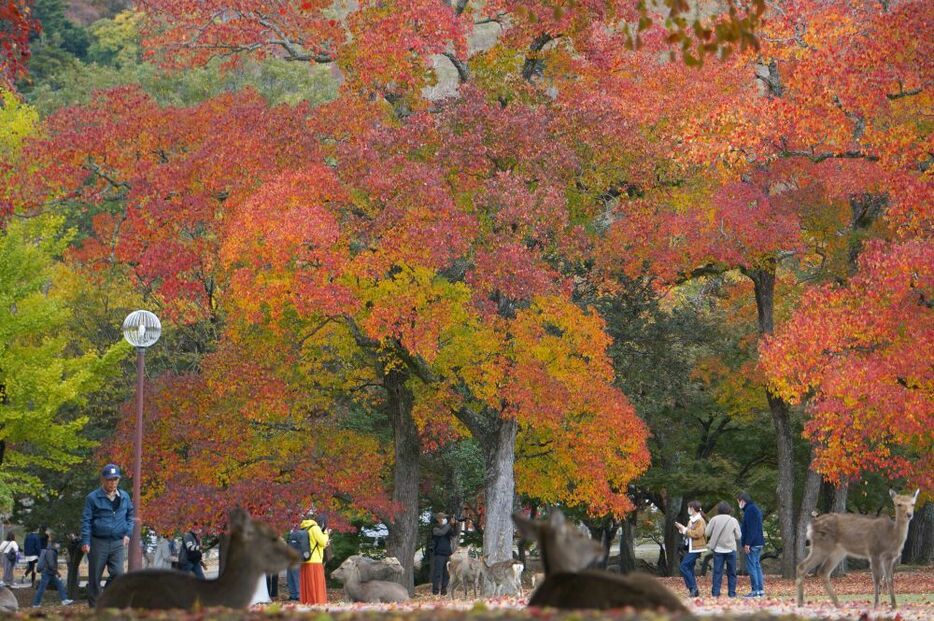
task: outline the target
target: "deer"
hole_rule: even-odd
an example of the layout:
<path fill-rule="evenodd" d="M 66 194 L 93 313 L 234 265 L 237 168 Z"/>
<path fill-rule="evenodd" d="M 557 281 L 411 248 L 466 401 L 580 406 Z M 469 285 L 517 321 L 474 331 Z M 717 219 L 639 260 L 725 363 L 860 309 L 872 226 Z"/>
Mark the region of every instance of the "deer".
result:
<path fill-rule="evenodd" d="M 897 608 L 893 585 L 894 570 L 907 537 L 908 527 L 920 489 L 912 495 L 900 495 L 890 489 L 889 493 L 894 503 L 896 514 L 894 521 L 887 516 L 873 517 L 849 513 L 834 513 L 817 516 L 807 526 L 807 538 L 810 543 L 809 554 L 796 567 L 797 604 L 801 607 L 804 603 L 803 581 L 806 574 L 817 567 L 825 588 L 835 606 L 839 607 L 839 601 L 831 585 L 830 574 L 845 557 L 850 556 L 869 559 L 874 586 L 874 608 L 878 608 L 881 584 L 884 578 L 890 597 L 892 609 Z"/>
<path fill-rule="evenodd" d="M 456 588 L 463 587 L 464 597 L 468 598 L 468 587 L 472 587 L 475 598 L 481 594 L 481 587 L 484 577 L 483 564 L 482 560 L 470 556 L 468 547 L 461 547 L 453 554 L 448 562 L 448 569 L 450 576 L 449 593 L 454 600 Z"/>
<path fill-rule="evenodd" d="M 536 589 L 529 601 L 528 606 L 543 607 L 547 606 L 562 609 L 608 609 L 626 607 L 638 609 L 664 609 L 677 612 L 686 612 L 686 608 L 678 597 L 653 577 L 640 572 L 624 575 L 586 568 L 603 556 L 603 545 L 568 527 L 561 511 L 553 511 L 547 521 L 533 521 L 516 512 L 513 518 L 523 539 L 537 540 L 544 568 L 544 579 Z"/>
<path fill-rule="evenodd" d="M 245 510 L 238 507 L 230 511 L 228 521 L 229 531 L 229 546 L 224 568 L 215 580 L 200 580 L 190 573 L 166 569 L 148 569 L 126 573 L 115 578 L 98 599 L 96 609 L 101 610 L 112 608 L 166 609 L 182 609 L 189 610 L 212 607 L 247 608 L 259 579 L 263 574 L 276 573 L 300 561 L 299 554 L 284 542 L 272 528 L 265 524 L 253 521 Z"/>
<path fill-rule="evenodd" d="M 489 557 L 483 556 L 481 564 L 481 569 L 484 583 L 488 581 L 492 586 L 491 595 L 495 597 L 501 595 L 514 591 L 520 595 L 522 594 L 521 585 L 521 576 L 524 566 L 520 562 L 513 559 L 492 563 L 489 562 Z"/>
<path fill-rule="evenodd" d="M 347 559 L 336 569 L 331 572 L 331 577 L 342 582 L 344 586 L 345 593 L 352 602 L 375 603 L 405 602 L 409 600 L 409 594 L 406 588 L 399 583 L 381 580 L 361 581 L 360 567 L 356 561 Z"/>

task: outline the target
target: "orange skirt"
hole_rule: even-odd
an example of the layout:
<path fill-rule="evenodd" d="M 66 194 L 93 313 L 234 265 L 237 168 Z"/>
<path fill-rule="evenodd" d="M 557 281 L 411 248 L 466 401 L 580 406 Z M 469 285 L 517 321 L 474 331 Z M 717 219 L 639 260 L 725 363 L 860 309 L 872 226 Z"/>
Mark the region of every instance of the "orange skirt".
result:
<path fill-rule="evenodd" d="M 300 602 L 304 604 L 322 604 L 327 603 L 327 595 L 325 577 L 323 564 L 319 563 L 302 563 L 300 571 Z"/>

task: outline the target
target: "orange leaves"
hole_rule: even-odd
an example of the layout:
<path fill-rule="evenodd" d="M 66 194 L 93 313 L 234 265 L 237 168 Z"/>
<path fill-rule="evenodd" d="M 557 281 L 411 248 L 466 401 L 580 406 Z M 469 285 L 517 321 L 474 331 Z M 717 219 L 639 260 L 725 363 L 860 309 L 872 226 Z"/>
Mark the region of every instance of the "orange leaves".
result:
<path fill-rule="evenodd" d="M 274 324 L 285 307 L 295 308 L 301 316 L 339 314 L 351 305 L 349 292 L 335 281 L 343 274 L 349 253 L 340 231 L 336 216 L 347 199 L 331 170 L 323 166 L 310 165 L 298 171 L 285 173 L 263 185 L 229 218 L 221 254 L 225 267 L 231 272 L 231 302 L 236 304 L 256 322 L 264 311 Z"/>
<path fill-rule="evenodd" d="M 864 469 L 882 469 L 896 475 L 910 475 L 923 484 L 930 484 L 930 470 L 923 470 L 910 456 L 929 454 L 934 442 L 931 432 L 934 412 L 934 378 L 930 358 L 934 337 L 934 317 L 929 302 L 934 292 L 934 248 L 929 239 L 919 239 L 898 243 L 872 243 L 860 257 L 858 273 L 846 288 L 828 286 L 807 292 L 794 318 L 762 345 L 761 361 L 775 390 L 786 399 L 797 401 L 809 395 L 810 418 L 805 431 L 817 444 L 817 466 L 828 478 L 855 477 Z"/>

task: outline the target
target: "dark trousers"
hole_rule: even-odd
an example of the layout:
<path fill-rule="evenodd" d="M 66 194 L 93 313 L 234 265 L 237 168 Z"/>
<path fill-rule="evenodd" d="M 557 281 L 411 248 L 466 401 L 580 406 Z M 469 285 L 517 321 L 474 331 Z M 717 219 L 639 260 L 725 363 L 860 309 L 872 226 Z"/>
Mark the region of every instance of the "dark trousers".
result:
<path fill-rule="evenodd" d="M 92 537 L 88 557 L 88 566 L 89 578 L 87 589 L 89 605 L 93 608 L 101 590 L 100 583 L 105 567 L 108 571 L 107 585 L 115 577 L 124 573 L 124 565 L 126 554 L 122 539 L 105 539 Z"/>
<path fill-rule="evenodd" d="M 50 581 L 55 586 L 59 593 L 60 601 L 65 602 L 67 598 L 66 595 L 65 588 L 60 579 L 57 575 L 47 573 L 43 571 L 33 602 L 33 606 L 38 606 L 41 604 L 44 593 Z"/>
<path fill-rule="evenodd" d="M 728 590 L 728 597 L 736 597 L 736 584 L 737 580 L 736 571 L 736 552 L 721 553 L 714 552 L 713 561 L 712 595 L 719 598 L 724 568 L 724 564 L 726 567 Z"/>
<path fill-rule="evenodd" d="M 278 589 L 279 577 L 278 573 L 274 574 L 266 574 L 267 590 L 269 595 L 272 600 L 277 599 L 278 595 Z"/>
<path fill-rule="evenodd" d="M 179 569 L 184 572 L 192 572 L 195 576 L 201 580 L 205 580 L 206 579 L 200 562 L 196 563 L 185 562 L 180 564 Z"/>
<path fill-rule="evenodd" d="M 432 585 L 432 594 L 446 594 L 449 582 L 449 575 L 447 567 L 447 563 L 449 559 L 449 555 L 434 555 L 433 560 Z"/>
<path fill-rule="evenodd" d="M 695 573 L 695 565 L 696 559 L 700 557 L 700 552 L 692 552 L 690 553 L 686 553 L 680 564 L 680 571 L 690 595 L 694 596 L 697 591 L 697 587 Z"/>
<path fill-rule="evenodd" d="M 300 583 L 300 569 L 298 565 L 287 568 L 287 582 L 289 593 L 289 600 L 294 601 L 299 600 L 300 592 L 299 581 Z"/>

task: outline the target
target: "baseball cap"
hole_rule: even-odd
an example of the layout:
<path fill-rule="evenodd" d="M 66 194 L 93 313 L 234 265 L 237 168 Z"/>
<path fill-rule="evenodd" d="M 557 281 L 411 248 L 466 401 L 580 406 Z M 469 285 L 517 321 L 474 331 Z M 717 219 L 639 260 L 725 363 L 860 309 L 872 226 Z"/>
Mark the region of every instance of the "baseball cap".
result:
<path fill-rule="evenodd" d="M 113 464 L 107 464 L 103 469 L 101 473 L 101 477 L 105 479 L 113 479 L 121 477 L 121 473 L 120 469 L 117 465 Z"/>

